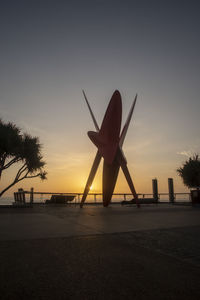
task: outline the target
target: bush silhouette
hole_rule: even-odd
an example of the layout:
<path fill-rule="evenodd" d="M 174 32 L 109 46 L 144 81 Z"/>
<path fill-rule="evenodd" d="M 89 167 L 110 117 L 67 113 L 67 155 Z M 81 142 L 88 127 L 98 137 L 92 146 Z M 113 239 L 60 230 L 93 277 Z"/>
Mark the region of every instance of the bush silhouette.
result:
<path fill-rule="evenodd" d="M 177 171 L 179 175 L 182 179 L 184 184 L 189 188 L 195 188 L 193 187 L 199 188 L 200 186 L 200 159 L 198 154 L 193 155 L 195 156 L 189 158 L 178 170 L 177 168 Z"/>

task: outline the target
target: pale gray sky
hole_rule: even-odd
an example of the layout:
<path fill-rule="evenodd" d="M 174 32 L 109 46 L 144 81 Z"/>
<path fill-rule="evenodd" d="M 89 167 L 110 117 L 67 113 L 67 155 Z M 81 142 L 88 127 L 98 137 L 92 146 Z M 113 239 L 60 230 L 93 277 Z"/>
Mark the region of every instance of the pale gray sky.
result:
<path fill-rule="evenodd" d="M 121 91 L 123 104 L 123 121 L 125 119 L 134 97 L 138 92 L 138 100 L 128 134 L 124 144 L 124 151 L 128 159 L 129 167 L 139 193 L 151 191 L 151 178 L 158 178 L 160 191 L 167 191 L 167 177 L 174 177 L 177 191 L 185 190 L 175 171 L 187 157 L 188 153 L 200 152 L 199 118 L 200 104 L 199 98 L 200 74 L 200 6 L 199 1 L 144 1 L 114 0 L 100 1 L 94 0 L 78 1 L 1 1 L 0 18 L 0 116 L 4 121 L 13 121 L 25 131 L 40 137 L 48 169 L 48 181 L 42 183 L 38 180 L 24 183 L 28 187 L 34 185 L 37 190 L 74 191 L 82 191 L 88 175 L 96 150 L 86 135 L 88 130 L 94 130 L 93 125 L 81 92 L 84 88 L 99 123 L 101 123 L 107 105 L 115 89 Z M 129 190 L 122 176 L 120 176 L 116 189 L 125 192 Z M 96 191 L 101 190 L 101 175 L 99 171 L 96 182 Z"/>

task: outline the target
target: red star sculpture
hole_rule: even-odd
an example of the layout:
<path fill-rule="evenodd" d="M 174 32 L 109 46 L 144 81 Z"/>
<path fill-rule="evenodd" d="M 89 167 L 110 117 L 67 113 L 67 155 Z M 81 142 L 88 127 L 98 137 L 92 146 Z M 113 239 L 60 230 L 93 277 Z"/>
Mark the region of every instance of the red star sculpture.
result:
<path fill-rule="evenodd" d="M 131 191 L 136 201 L 137 206 L 139 207 L 138 197 L 133 184 L 127 165 L 127 161 L 122 150 L 122 146 L 126 135 L 133 112 L 137 98 L 137 94 L 134 100 L 125 124 L 120 135 L 122 112 L 122 104 L 120 92 L 116 90 L 113 94 L 108 106 L 100 129 L 97 123 L 88 101 L 83 90 L 84 96 L 95 126 L 96 132 L 92 131 L 88 131 L 88 136 L 98 149 L 87 181 L 81 202 L 80 207 L 82 207 L 84 203 L 92 183 L 100 162 L 102 156 L 104 160 L 103 169 L 103 203 L 104 207 L 108 206 L 111 201 L 112 195 L 114 190 L 120 167 L 121 167 Z"/>

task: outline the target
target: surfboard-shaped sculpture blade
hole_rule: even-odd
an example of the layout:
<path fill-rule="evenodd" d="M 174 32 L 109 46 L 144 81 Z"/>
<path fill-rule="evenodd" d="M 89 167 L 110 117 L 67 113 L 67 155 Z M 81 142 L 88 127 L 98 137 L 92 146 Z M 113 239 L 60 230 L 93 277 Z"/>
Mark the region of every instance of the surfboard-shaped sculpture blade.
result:
<path fill-rule="evenodd" d="M 112 164 L 114 160 L 115 156 L 119 143 L 119 138 L 121 126 L 122 111 L 122 107 L 121 96 L 119 92 L 115 91 L 111 99 L 107 109 L 100 129 L 98 133 L 89 131 L 88 133 L 89 137 L 91 140 L 97 147 L 104 159 L 108 164 Z"/>

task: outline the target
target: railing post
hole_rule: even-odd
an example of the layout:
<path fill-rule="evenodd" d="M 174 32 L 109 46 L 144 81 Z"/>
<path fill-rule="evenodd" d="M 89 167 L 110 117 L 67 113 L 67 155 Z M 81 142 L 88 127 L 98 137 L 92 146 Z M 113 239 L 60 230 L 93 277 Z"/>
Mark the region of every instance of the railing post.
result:
<path fill-rule="evenodd" d="M 18 189 L 18 202 L 21 203 L 21 189 Z"/>
<path fill-rule="evenodd" d="M 25 194 L 25 193 L 23 189 L 21 189 L 22 201 L 24 205 L 26 201 Z"/>
<path fill-rule="evenodd" d="M 34 188 L 32 187 L 30 191 L 30 204 L 33 204 L 34 200 Z"/>
<path fill-rule="evenodd" d="M 80 202 L 80 194 L 78 194 L 78 205 Z"/>
<path fill-rule="evenodd" d="M 16 194 L 17 201 L 19 204 L 20 200 L 20 194 L 18 189 L 18 192 Z"/>
<path fill-rule="evenodd" d="M 154 199 L 157 203 L 159 198 L 158 195 L 158 186 L 157 179 L 153 179 L 152 182 L 153 196 Z"/>
<path fill-rule="evenodd" d="M 19 191 L 18 192 L 19 198 L 18 197 L 19 202 L 25 204 L 26 200 L 25 195 L 25 191 L 21 188 L 17 190 Z"/>
<path fill-rule="evenodd" d="M 22 190 L 20 187 L 18 190 L 18 198 L 19 196 L 18 200 L 20 204 L 21 203 L 23 202 L 22 194 Z"/>
<path fill-rule="evenodd" d="M 168 178 L 168 182 L 169 196 L 169 201 L 170 203 L 174 203 L 174 199 L 175 199 L 174 195 L 174 191 L 173 178 Z"/>
<path fill-rule="evenodd" d="M 17 192 L 14 192 L 14 200 L 16 204 L 17 201 Z"/>
<path fill-rule="evenodd" d="M 22 188 L 22 198 L 24 205 L 26 203 L 25 192 Z"/>

